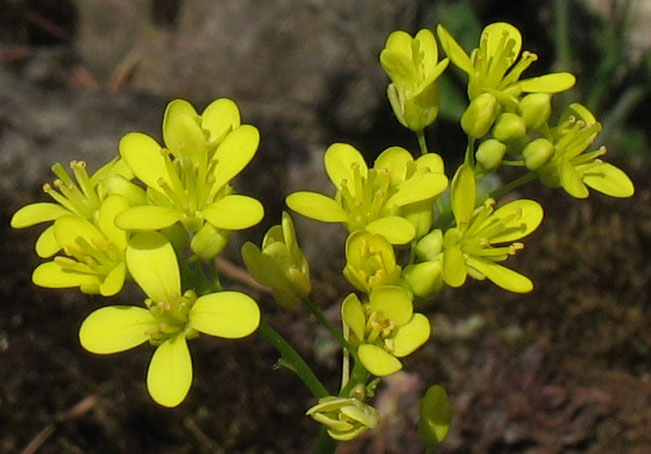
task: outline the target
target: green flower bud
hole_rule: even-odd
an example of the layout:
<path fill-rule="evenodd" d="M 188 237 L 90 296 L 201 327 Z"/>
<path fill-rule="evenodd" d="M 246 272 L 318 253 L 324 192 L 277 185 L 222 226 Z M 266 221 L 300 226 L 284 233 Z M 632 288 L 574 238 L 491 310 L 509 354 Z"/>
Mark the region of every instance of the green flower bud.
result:
<path fill-rule="evenodd" d="M 499 166 L 507 150 L 507 146 L 498 140 L 494 139 L 488 139 L 480 144 L 476 153 L 476 160 L 487 170 L 494 170 Z"/>
<path fill-rule="evenodd" d="M 551 105 L 551 94 L 545 93 L 531 93 L 522 98 L 518 106 L 518 112 L 525 120 L 527 127 L 534 129 L 540 129 L 548 120 L 550 116 L 552 108 Z"/>
<path fill-rule="evenodd" d="M 509 142 L 520 138 L 526 134 L 526 122 L 520 115 L 507 112 L 500 114 L 495 123 L 492 133 L 494 138 L 503 142 Z"/>
<path fill-rule="evenodd" d="M 452 409 L 449 403 L 445 389 L 439 385 L 434 385 L 429 388 L 420 403 L 420 417 L 418 427 L 419 434 L 421 439 L 426 446 L 431 447 L 435 446 L 444 440 L 448 434 L 452 418 Z"/>
<path fill-rule="evenodd" d="M 461 121 L 462 128 L 467 135 L 474 138 L 480 138 L 488 132 L 493 124 L 499 111 L 499 106 L 495 97 L 488 93 L 483 93 L 472 100 L 470 104 L 462 116 Z"/>
<path fill-rule="evenodd" d="M 531 142 L 523 149 L 522 153 L 526 167 L 530 170 L 536 170 L 548 162 L 554 153 L 554 145 L 548 140 L 544 138 L 540 138 Z"/>
<path fill-rule="evenodd" d="M 408 265 L 403 272 L 403 277 L 408 284 L 412 292 L 417 296 L 423 298 L 436 296 L 443 288 L 444 284 L 442 270 L 442 260 L 435 260 L 433 261 L 428 261 L 413 265 Z"/>
<path fill-rule="evenodd" d="M 441 229 L 436 229 L 426 235 L 416 243 L 415 252 L 417 257 L 422 260 L 432 260 L 441 252 L 443 237 Z"/>
<path fill-rule="evenodd" d="M 230 236 L 230 231 L 219 229 L 217 229 L 208 223 L 204 223 L 203 227 L 194 235 L 190 243 L 190 246 L 193 252 L 198 256 L 204 259 L 210 259 L 221 253 L 228 243 Z"/>

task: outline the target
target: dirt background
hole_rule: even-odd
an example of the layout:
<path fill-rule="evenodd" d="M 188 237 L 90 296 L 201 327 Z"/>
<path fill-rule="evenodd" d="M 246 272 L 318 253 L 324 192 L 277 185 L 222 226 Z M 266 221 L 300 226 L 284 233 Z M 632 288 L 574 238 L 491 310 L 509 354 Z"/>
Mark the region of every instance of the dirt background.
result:
<path fill-rule="evenodd" d="M 28 278 L 38 262 L 32 248 L 39 228 L 16 232 L 8 226 L 12 212 L 27 203 L 46 199 L 39 187 L 51 179 L 48 168 L 53 162 L 83 159 L 94 169 L 116 152 L 117 141 L 127 131 L 140 130 L 158 137 L 164 105 L 170 98 L 185 97 L 199 107 L 219 96 L 233 97 L 240 104 L 244 120 L 259 126 L 263 139 L 259 154 L 237 183 L 244 191 L 263 200 L 268 212 L 262 225 L 237 238 L 226 256 L 238 265 L 236 250 L 244 238 L 258 241 L 268 226 L 278 221 L 284 195 L 297 188 L 328 189 L 319 158 L 327 145 L 335 141 L 353 142 L 372 158 L 388 145 L 399 144 L 416 149 L 416 141 L 395 122 L 383 96 L 387 81 L 375 59 L 389 32 L 397 28 L 416 30 L 431 13 L 433 2 L 362 0 L 357 2 L 308 0 L 136 1 L 119 0 L 41 1 L 0 0 L 0 453 L 309 453 L 320 428 L 303 414 L 314 401 L 299 381 L 277 363 L 277 353 L 258 336 L 231 342 L 203 336 L 191 343 L 195 380 L 187 400 L 175 410 L 159 408 L 148 398 L 144 380 L 151 349 L 144 347 L 105 357 L 89 354 L 79 347 L 77 332 L 81 319 L 107 301 L 69 291 L 49 291 L 35 287 Z M 583 202 L 533 184 L 521 193 L 543 203 L 546 219 L 511 265 L 533 278 L 537 288 L 527 296 L 507 294 L 486 283 L 474 282 L 421 307 L 434 324 L 434 340 L 407 359 L 405 371 L 385 381 L 375 401 L 383 416 L 382 429 L 360 440 L 340 447 L 339 454 L 422 453 L 415 431 L 418 399 L 431 383 L 446 386 L 455 412 L 451 434 L 436 453 L 651 454 L 651 306 L 650 291 L 651 188 L 646 160 L 614 145 L 610 160 L 631 173 L 638 192 L 629 200 L 615 200 L 595 194 Z M 248 291 L 258 299 L 270 323 L 290 339 L 331 389 L 336 389 L 339 371 L 332 341 L 307 314 L 282 311 L 266 296 L 233 282 L 228 286 Z M 328 246 L 344 232 L 308 221 L 299 223 L 299 233 L 312 261 L 316 304 L 335 317 L 340 299 L 349 289 L 338 274 L 343 265 L 341 251 Z M 501 10 L 498 2 L 470 2 L 485 23 L 498 17 L 520 24 L 538 52 L 548 50 L 549 40 L 534 25 L 551 21 L 545 8 L 522 23 L 520 10 Z M 442 119 L 429 137 L 431 145 L 454 161 L 461 135 Z M 133 288 L 113 301 L 137 303 L 141 297 Z M 647 111 L 636 114 L 648 122 Z"/>

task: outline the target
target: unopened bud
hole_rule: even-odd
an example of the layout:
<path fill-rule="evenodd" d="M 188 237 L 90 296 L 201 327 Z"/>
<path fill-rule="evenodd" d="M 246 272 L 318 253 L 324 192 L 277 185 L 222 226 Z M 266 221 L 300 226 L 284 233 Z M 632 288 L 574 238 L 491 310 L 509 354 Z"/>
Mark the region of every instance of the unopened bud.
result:
<path fill-rule="evenodd" d="M 493 124 L 498 113 L 499 107 L 498 103 L 495 97 L 488 93 L 483 93 L 472 100 L 470 104 L 462 116 L 461 121 L 461 125 L 465 133 L 469 136 L 477 139 L 485 135 L 490 129 Z"/>
<path fill-rule="evenodd" d="M 487 170 L 494 170 L 499 166 L 507 150 L 507 146 L 498 140 L 494 139 L 488 139 L 481 143 L 476 153 L 476 160 Z"/>
<path fill-rule="evenodd" d="M 539 129 L 546 123 L 550 116 L 551 112 L 551 95 L 547 93 L 531 93 L 522 98 L 518 106 L 518 111 L 525 121 L 528 128 Z"/>
<path fill-rule="evenodd" d="M 554 153 L 554 145 L 548 140 L 544 138 L 540 138 L 531 142 L 523 149 L 522 154 L 526 167 L 530 170 L 535 170 L 547 163 Z"/>
<path fill-rule="evenodd" d="M 407 266 L 403 272 L 403 277 L 414 294 L 419 297 L 432 297 L 439 293 L 443 288 L 444 284 L 442 270 L 442 260 L 435 260 Z"/>
<path fill-rule="evenodd" d="M 500 114 L 495 123 L 492 133 L 494 138 L 503 142 L 509 142 L 520 138 L 526 134 L 526 122 L 520 115 L 507 112 Z"/>
<path fill-rule="evenodd" d="M 417 242 L 415 249 L 416 256 L 420 259 L 425 260 L 432 260 L 440 253 L 442 249 L 443 237 L 441 229 L 436 229 L 426 235 Z"/>

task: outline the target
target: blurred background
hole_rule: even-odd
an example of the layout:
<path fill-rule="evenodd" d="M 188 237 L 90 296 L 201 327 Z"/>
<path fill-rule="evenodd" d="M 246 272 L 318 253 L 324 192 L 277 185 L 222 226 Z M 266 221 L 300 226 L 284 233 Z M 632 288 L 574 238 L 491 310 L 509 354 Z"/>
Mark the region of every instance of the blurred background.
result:
<path fill-rule="evenodd" d="M 597 140 L 609 148 L 608 160 L 628 172 L 637 187 L 634 198 L 618 201 L 595 193 L 582 202 L 533 182 L 520 192 L 543 203 L 547 217 L 512 265 L 532 278 L 537 288 L 529 295 L 508 294 L 487 283 L 475 281 L 421 308 L 434 323 L 434 339 L 408 360 L 404 371 L 385 381 L 376 398 L 383 428 L 339 449 L 340 454 L 422 453 L 415 430 L 420 396 L 431 383 L 446 386 L 455 411 L 450 436 L 436 453 L 607 453 L 648 454 L 651 446 L 651 309 L 650 290 L 651 196 L 649 178 L 651 58 L 651 2 L 644 0 L 570 0 L 505 2 L 497 0 L 176 0 L 0 0 L 0 299 L 0 453 L 309 453 L 320 428 L 303 413 L 314 401 L 293 374 L 277 364 L 278 354 L 257 335 L 236 342 L 203 337 L 191 342 L 196 380 L 186 401 L 177 409 L 158 408 L 148 397 L 144 383 L 150 348 L 104 357 L 89 354 L 79 347 L 77 332 L 81 319 L 107 301 L 69 291 L 48 291 L 32 285 L 30 271 L 39 263 L 32 250 L 39 228 L 15 232 L 8 226 L 12 213 L 26 203 L 46 200 L 40 185 L 51 180 L 50 165 L 84 159 L 93 170 L 116 154 L 118 139 L 135 129 L 159 137 L 165 103 L 178 96 L 189 100 L 200 110 L 216 97 L 232 97 L 241 107 L 243 121 L 257 126 L 263 135 L 259 153 L 235 185 L 264 201 L 267 213 L 262 225 L 238 235 L 225 257 L 240 266 L 237 250 L 245 238 L 258 243 L 268 227 L 279 220 L 285 195 L 297 189 L 331 190 L 322 168 L 322 153 L 331 142 L 350 142 L 372 159 L 388 146 L 400 145 L 417 152 L 416 138 L 395 120 L 385 96 L 388 80 L 377 59 L 391 30 L 413 31 L 443 23 L 467 50 L 475 47 L 483 25 L 507 20 L 523 31 L 523 48 L 539 55 L 527 77 L 562 69 L 577 74 L 577 88 L 556 98 L 556 110 L 577 99 L 592 109 L 605 128 Z M 271 324 L 290 339 L 331 388 L 336 390 L 339 367 L 334 343 L 307 314 L 281 311 L 268 295 L 229 281 L 258 299 Z M 350 289 L 341 276 L 342 251 L 330 246 L 344 231 L 300 219 L 298 235 L 311 261 L 315 283 L 314 300 L 328 314 L 337 317 L 339 301 Z M 466 105 L 464 80 L 456 70 L 448 70 L 442 81 L 441 118 L 427 131 L 430 147 L 444 156 L 450 170 L 460 162 L 466 142 L 457 122 Z M 138 304 L 143 297 L 134 290 L 111 301 Z"/>

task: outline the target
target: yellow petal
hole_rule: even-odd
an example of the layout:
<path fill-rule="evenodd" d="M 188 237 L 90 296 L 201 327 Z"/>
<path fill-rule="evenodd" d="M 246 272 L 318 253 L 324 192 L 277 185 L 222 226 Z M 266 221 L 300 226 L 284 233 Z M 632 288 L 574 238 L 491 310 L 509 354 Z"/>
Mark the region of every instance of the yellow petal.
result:
<path fill-rule="evenodd" d="M 73 215 L 67 215 L 59 218 L 55 221 L 54 228 L 54 232 L 57 243 L 63 247 L 76 244 L 81 237 L 91 245 L 97 241 L 105 240 L 105 235 L 90 222 L 83 218 Z"/>
<path fill-rule="evenodd" d="M 149 335 L 146 334 L 147 330 L 155 326 L 157 322 L 147 309 L 133 306 L 107 306 L 99 309 L 91 313 L 82 323 L 79 333 L 79 338 L 82 346 L 90 352 L 98 354 L 107 354 L 119 352 L 130 349 L 143 343 L 149 339 Z"/>
<path fill-rule="evenodd" d="M 618 168 L 608 163 L 603 162 L 597 166 L 592 168 L 583 175 L 583 182 L 590 187 L 609 196 L 621 198 L 631 197 L 634 193 L 634 187 L 632 182 L 626 174 Z"/>
<path fill-rule="evenodd" d="M 263 217 L 264 213 L 264 209 L 261 203 L 254 198 L 242 195 L 227 195 L 214 203 L 206 207 L 202 212 L 208 222 L 218 228 L 229 230 L 239 230 L 247 228 L 257 224 Z"/>
<path fill-rule="evenodd" d="M 505 36 L 514 41 L 514 45 L 512 49 L 512 57 L 514 58 L 519 55 L 521 48 L 522 40 L 521 35 L 518 29 L 512 25 L 504 22 L 499 22 L 490 24 L 483 29 L 480 40 L 487 40 L 487 58 L 496 57 L 501 50 L 500 43 Z"/>
<path fill-rule="evenodd" d="M 129 206 L 127 199 L 120 195 L 115 194 L 106 198 L 102 203 L 99 210 L 99 218 L 98 223 L 101 230 L 118 249 L 123 250 L 126 248 L 127 238 L 127 233 L 115 225 L 115 217 L 120 213 L 126 210 Z"/>
<path fill-rule="evenodd" d="M 21 208 L 13 215 L 10 223 L 12 228 L 25 228 L 36 224 L 55 220 L 61 216 L 72 213 L 60 205 L 53 203 L 40 202 L 38 203 L 29 204 Z"/>
<path fill-rule="evenodd" d="M 337 201 L 322 194 L 308 191 L 300 191 L 290 194 L 286 199 L 286 203 L 289 208 L 304 216 L 324 222 L 348 222 L 348 215 Z"/>
<path fill-rule="evenodd" d="M 355 173 L 354 168 L 357 168 L 361 177 L 366 178 L 367 174 L 367 166 L 361 153 L 351 145 L 340 143 L 335 143 L 328 147 L 324 155 L 324 163 L 326 171 L 330 179 L 337 188 L 341 190 L 341 184 L 342 180 L 346 180 L 351 188 L 352 192 L 352 183 Z"/>
<path fill-rule="evenodd" d="M 121 262 L 107 274 L 100 286 L 99 291 L 101 295 L 106 297 L 115 295 L 120 292 L 123 287 L 126 276 L 126 262 Z"/>
<path fill-rule="evenodd" d="M 101 282 L 97 275 L 77 272 L 64 271 L 59 265 L 54 262 L 45 262 L 36 267 L 32 274 L 32 281 L 38 286 L 46 288 L 68 288 L 77 287 L 82 285 L 92 287 L 96 286 L 98 289 Z"/>
<path fill-rule="evenodd" d="M 376 345 L 368 344 L 361 344 L 358 350 L 358 353 L 360 360 L 366 369 L 375 376 L 382 377 L 392 374 L 402 369 L 402 363 L 397 358 Z"/>
<path fill-rule="evenodd" d="M 432 198 L 442 193 L 447 188 L 448 180 L 446 176 L 440 173 L 432 173 L 428 172 L 415 175 L 400 184 L 397 189 L 396 193 L 391 196 L 387 201 L 388 206 L 394 205 L 401 206 L 414 203 Z"/>
<path fill-rule="evenodd" d="M 384 319 L 391 320 L 395 325 L 400 326 L 404 325 L 412 318 L 413 310 L 413 306 L 412 299 L 409 293 L 403 287 L 387 285 L 385 286 L 379 286 L 372 289 L 369 299 L 369 305 L 370 309 Z"/>
<path fill-rule="evenodd" d="M 186 339 L 182 332 L 164 342 L 157 347 L 152 357 L 147 374 L 147 386 L 152 399 L 159 404 L 166 407 L 174 407 L 180 404 L 186 397 L 191 385 L 193 375 L 191 358 Z"/>
<path fill-rule="evenodd" d="M 451 35 L 443 26 L 439 25 L 437 27 L 437 35 L 446 54 L 454 64 L 465 72 L 470 75 L 474 73 L 474 68 L 469 56 Z"/>
<path fill-rule="evenodd" d="M 355 336 L 360 340 L 364 340 L 364 332 L 366 321 L 366 319 L 362 305 L 357 296 L 353 293 L 350 293 L 344 300 L 342 304 L 341 311 L 342 320 L 348 325 Z"/>
<path fill-rule="evenodd" d="M 446 283 L 452 287 L 459 287 L 465 283 L 467 273 L 464 255 L 460 248 L 457 245 L 444 250 L 443 255 L 443 276 Z"/>
<path fill-rule="evenodd" d="M 486 260 L 475 257 L 468 257 L 466 262 L 468 266 L 475 269 L 484 275 L 490 280 L 500 287 L 506 290 L 518 293 L 526 293 L 533 290 L 533 284 L 529 278 L 501 265 L 489 260 Z"/>
<path fill-rule="evenodd" d="M 230 131 L 234 130 L 240 126 L 240 112 L 235 102 L 227 98 L 220 98 L 209 104 L 202 113 L 202 127 L 210 132 L 210 136 L 211 140 L 221 140 Z"/>
<path fill-rule="evenodd" d="M 260 312 L 257 303 L 250 297 L 244 293 L 232 291 L 224 291 L 199 297 L 194 304 L 189 315 L 190 324 L 198 331 L 214 336 L 226 338 L 241 338 L 247 336 L 256 330 L 260 322 Z"/>
<path fill-rule="evenodd" d="M 457 226 L 460 227 L 469 223 L 475 207 L 475 193 L 476 189 L 474 173 L 470 166 L 463 164 L 458 169 L 452 181 L 451 194 L 451 205 Z"/>
<path fill-rule="evenodd" d="M 524 92 L 545 93 L 558 93 L 569 89 L 573 87 L 576 80 L 575 76 L 570 73 L 564 72 L 553 73 L 533 78 L 525 79 L 520 81 L 519 84 L 520 89 Z"/>
<path fill-rule="evenodd" d="M 397 186 L 407 178 L 407 170 L 409 163 L 414 162 L 412 155 L 405 149 L 401 147 L 395 146 L 386 149 L 378 156 L 374 163 L 374 168 L 376 169 L 385 168 L 390 170 L 391 184 L 393 186 Z"/>
<path fill-rule="evenodd" d="M 156 205 L 143 205 L 129 208 L 117 214 L 114 221 L 116 226 L 120 229 L 130 231 L 144 231 L 159 230 L 170 226 L 181 219 L 181 213 L 176 210 Z"/>
<path fill-rule="evenodd" d="M 387 39 L 385 46 L 386 49 L 390 50 L 399 54 L 402 54 L 410 58 L 411 58 L 411 52 L 412 38 L 406 31 L 398 30 L 391 33 Z"/>
<path fill-rule="evenodd" d="M 242 125 L 227 135 L 219 145 L 212 159 L 217 161 L 214 172 L 215 178 L 215 185 L 220 188 L 229 182 L 245 168 L 247 164 L 251 161 L 257 150 L 259 144 L 260 136 L 257 128 L 251 125 Z"/>
<path fill-rule="evenodd" d="M 205 138 L 202 130 L 198 122 L 199 116 L 193 106 L 187 101 L 181 99 L 177 99 L 170 102 L 167 106 L 164 116 L 162 129 L 164 142 L 167 148 L 172 151 L 177 158 L 190 157 L 197 156 L 200 152 L 205 143 Z"/>
<path fill-rule="evenodd" d="M 536 229 L 540 224 L 544 216 L 542 207 L 538 202 L 526 199 L 520 199 L 508 203 L 497 209 L 489 219 L 496 217 L 502 219 L 511 217 L 513 213 L 519 213 L 518 217 L 505 224 L 505 230 L 489 239 L 492 244 L 515 241 L 528 235 Z"/>
<path fill-rule="evenodd" d="M 430 324 L 428 318 L 422 314 L 416 313 L 408 323 L 399 327 L 393 339 L 394 345 L 394 349 L 393 354 L 399 358 L 404 357 L 410 354 L 422 345 L 429 339 L 431 332 Z"/>
<path fill-rule="evenodd" d="M 425 78 L 429 79 L 436 71 L 438 60 L 438 50 L 434 35 L 429 29 L 422 29 L 416 34 L 415 38 L 419 43 L 421 51 L 423 55 L 422 63 L 425 74 Z M 417 57 L 415 62 L 419 63 L 419 59 Z"/>
<path fill-rule="evenodd" d="M 173 248 L 169 241 L 162 234 L 154 232 L 136 233 L 129 242 L 126 252 L 126 260 L 129 271 L 135 281 L 151 299 L 157 302 L 169 301 L 181 295 L 181 285 L 179 269 L 176 256 Z"/>
<path fill-rule="evenodd" d="M 165 162 L 165 158 L 161 152 L 161 146 L 151 137 L 142 133 L 132 132 L 123 136 L 119 143 L 119 151 L 122 158 L 126 161 L 130 168 L 137 177 L 139 179 L 148 186 L 161 191 L 158 183 L 159 179 L 163 179 L 168 185 L 172 185 Z"/>
<path fill-rule="evenodd" d="M 399 245 L 408 243 L 414 238 L 415 234 L 414 226 L 406 219 L 398 216 L 390 216 L 378 219 L 364 226 L 366 231 L 375 234 L 382 235 L 389 243 Z"/>
<path fill-rule="evenodd" d="M 589 197 L 589 192 L 575 168 L 569 160 L 562 160 L 558 170 L 559 171 L 560 181 L 563 188 L 568 194 L 575 198 L 581 199 Z"/>
<path fill-rule="evenodd" d="M 428 153 L 423 155 L 416 160 L 416 164 L 418 169 L 422 168 L 426 168 L 435 173 L 444 173 L 444 162 L 441 156 L 435 153 Z"/>
<path fill-rule="evenodd" d="M 35 250 L 38 256 L 42 258 L 48 258 L 52 256 L 58 252 L 62 247 L 57 243 L 54 232 L 54 227 L 55 226 L 51 225 L 44 230 L 40 235 L 37 240 L 35 246 Z"/>

